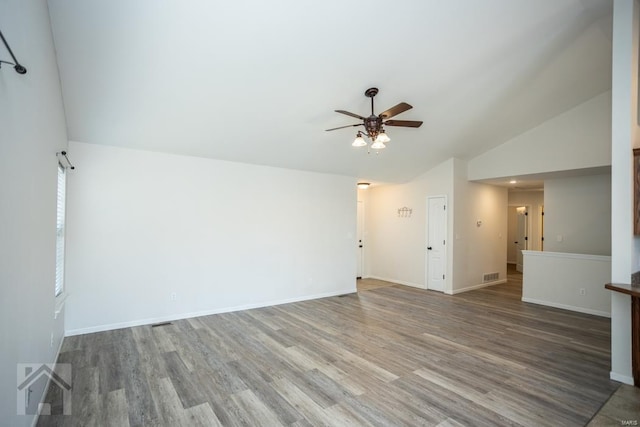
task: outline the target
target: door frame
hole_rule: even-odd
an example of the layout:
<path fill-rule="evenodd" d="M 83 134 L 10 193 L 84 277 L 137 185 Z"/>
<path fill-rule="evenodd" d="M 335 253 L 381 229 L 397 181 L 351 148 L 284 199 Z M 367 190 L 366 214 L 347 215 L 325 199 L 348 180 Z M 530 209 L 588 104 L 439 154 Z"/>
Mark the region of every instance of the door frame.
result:
<path fill-rule="evenodd" d="M 423 248 L 425 255 L 424 259 L 425 261 L 425 279 L 424 286 L 427 290 L 431 289 L 429 286 L 429 252 L 427 248 L 429 244 L 429 200 L 439 198 L 444 199 L 445 212 L 444 219 L 444 229 L 445 241 L 449 240 L 448 231 L 448 218 L 449 214 L 448 205 L 448 198 L 446 194 L 441 195 L 430 195 L 426 197 L 426 207 L 425 230 L 425 244 Z M 449 245 L 445 243 L 445 247 L 443 253 L 443 269 L 445 277 L 443 280 L 442 292 L 447 294 L 447 290 L 451 288 L 448 286 L 450 278 L 450 274 L 448 274 L 448 261 L 449 255 L 448 251 Z"/>
<path fill-rule="evenodd" d="M 544 204 L 540 204 L 542 205 L 538 205 L 538 236 L 536 236 L 538 240 L 539 248 L 540 251 L 544 251 Z"/>
<path fill-rule="evenodd" d="M 527 250 L 531 250 L 531 246 L 532 240 L 531 241 L 532 233 L 532 205 L 524 203 L 508 203 L 508 207 L 524 207 L 527 209 L 528 217 L 526 223 Z M 507 218 L 508 221 L 508 215 Z M 508 228 L 508 223 L 507 226 Z"/>
<path fill-rule="evenodd" d="M 367 277 L 365 273 L 365 259 L 366 261 L 364 244 L 365 224 L 365 202 L 362 200 L 357 200 L 356 231 L 357 258 L 356 273 L 356 278 L 363 278 Z"/>

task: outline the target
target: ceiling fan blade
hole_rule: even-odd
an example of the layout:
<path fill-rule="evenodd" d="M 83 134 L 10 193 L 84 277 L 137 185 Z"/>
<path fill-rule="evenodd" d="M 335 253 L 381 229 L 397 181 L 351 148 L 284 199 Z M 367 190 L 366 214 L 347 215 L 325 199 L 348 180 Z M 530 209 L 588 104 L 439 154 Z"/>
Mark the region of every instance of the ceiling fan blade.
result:
<path fill-rule="evenodd" d="M 359 126 L 361 126 L 364 124 L 361 123 L 357 124 L 349 125 L 333 128 L 324 130 L 327 131 L 331 131 L 344 128 Z"/>
<path fill-rule="evenodd" d="M 423 123 L 422 121 L 418 121 L 396 120 L 389 120 L 385 122 L 384 121 L 384 125 L 389 126 L 410 127 L 416 128 L 420 127 Z"/>
<path fill-rule="evenodd" d="M 412 106 L 404 102 L 401 102 L 395 106 L 379 114 L 379 117 L 383 119 L 388 119 L 394 116 L 413 108 Z"/>
<path fill-rule="evenodd" d="M 365 120 L 365 118 L 361 116 L 354 113 L 349 112 L 344 110 L 333 110 L 336 112 L 343 114 L 348 115 L 352 117 L 358 118 L 362 120 Z"/>

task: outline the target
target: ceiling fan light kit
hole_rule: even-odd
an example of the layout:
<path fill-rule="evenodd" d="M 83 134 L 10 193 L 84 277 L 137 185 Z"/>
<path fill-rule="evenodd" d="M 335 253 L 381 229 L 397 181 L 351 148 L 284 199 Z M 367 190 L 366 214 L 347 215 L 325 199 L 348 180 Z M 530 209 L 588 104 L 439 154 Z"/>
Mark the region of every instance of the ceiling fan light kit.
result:
<path fill-rule="evenodd" d="M 362 133 L 359 131 L 356 136 L 355 140 L 353 141 L 352 146 L 357 147 L 362 147 L 367 145 L 367 143 L 364 139 Z"/>
<path fill-rule="evenodd" d="M 365 96 L 371 98 L 371 116 L 365 117 L 343 110 L 335 110 L 336 112 L 360 119 L 362 123 L 338 127 L 325 130 L 330 131 L 349 127 L 364 126 L 365 131 L 358 131 L 355 139 L 351 145 L 355 147 L 363 147 L 369 145 L 363 136 L 368 137 L 372 142 L 370 148 L 376 150 L 380 150 L 385 148 L 390 139 L 385 131 L 384 126 L 410 127 L 418 128 L 422 125 L 423 121 L 387 120 L 414 107 L 403 102 L 377 115 L 374 112 L 374 97 L 378 92 L 378 88 L 370 88 L 365 91 Z"/>
<path fill-rule="evenodd" d="M 371 148 L 375 150 L 380 150 L 386 148 L 386 145 L 382 142 L 377 139 L 372 143 Z"/>
<path fill-rule="evenodd" d="M 376 138 L 376 142 L 385 143 L 389 142 L 390 140 L 390 139 L 387 135 L 384 129 L 381 129 L 380 132 Z"/>

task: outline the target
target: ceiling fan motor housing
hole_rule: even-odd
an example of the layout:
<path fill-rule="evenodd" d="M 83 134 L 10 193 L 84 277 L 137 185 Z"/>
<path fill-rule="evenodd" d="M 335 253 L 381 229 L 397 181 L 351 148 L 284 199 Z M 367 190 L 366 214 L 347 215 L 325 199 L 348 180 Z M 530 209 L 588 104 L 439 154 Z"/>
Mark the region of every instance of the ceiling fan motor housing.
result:
<path fill-rule="evenodd" d="M 364 120 L 364 125 L 367 132 L 373 140 L 379 133 L 382 127 L 382 118 L 376 115 L 372 115 Z"/>

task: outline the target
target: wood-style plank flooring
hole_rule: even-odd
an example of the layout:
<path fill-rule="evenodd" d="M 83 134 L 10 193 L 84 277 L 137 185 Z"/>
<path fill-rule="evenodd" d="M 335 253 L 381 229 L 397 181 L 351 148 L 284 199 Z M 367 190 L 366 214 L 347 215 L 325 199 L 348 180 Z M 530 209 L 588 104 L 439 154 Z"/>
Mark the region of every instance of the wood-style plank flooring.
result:
<path fill-rule="evenodd" d="M 375 279 L 367 278 L 362 279 L 357 279 L 357 291 L 359 292 L 363 291 L 367 291 L 384 287 L 393 286 L 397 284 L 391 282 Z"/>
<path fill-rule="evenodd" d="M 72 364 L 73 374 L 72 415 L 41 416 L 38 425 L 83 426 L 278 426 L 367 425 L 384 426 L 421 425 L 444 426 L 584 426 L 619 385 L 609 380 L 610 319 L 528 304 L 520 302 L 521 286 L 517 281 L 452 296 L 397 285 L 381 287 L 349 295 L 177 321 L 161 327 L 145 326 L 65 338 L 59 362 Z M 52 392 L 48 397 L 54 414 L 60 409 Z"/>

